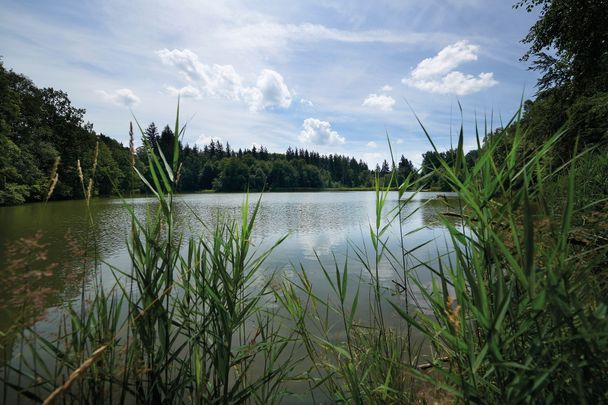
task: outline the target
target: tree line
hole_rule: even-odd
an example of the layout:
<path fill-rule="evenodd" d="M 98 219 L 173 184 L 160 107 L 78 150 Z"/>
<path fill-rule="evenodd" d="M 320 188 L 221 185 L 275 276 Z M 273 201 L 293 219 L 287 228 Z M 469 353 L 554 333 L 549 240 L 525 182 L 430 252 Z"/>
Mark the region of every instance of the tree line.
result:
<path fill-rule="evenodd" d="M 402 156 L 398 164 L 393 167 L 386 160 L 371 171 L 366 163 L 349 156 L 336 154 L 322 155 L 318 152 L 289 147 L 285 153 L 271 153 L 263 146 L 234 150 L 228 142 L 224 145 L 220 140 L 211 140 L 208 145 L 200 146 L 179 145 L 181 164 L 179 175 L 179 183 L 180 191 L 187 192 L 212 189 L 218 191 L 246 191 L 336 188 L 360 188 L 373 186 L 376 172 L 386 182 L 395 168 L 402 179 L 410 173 L 415 174 L 416 169 L 411 161 Z M 165 157 L 172 155 L 174 134 L 167 125 L 160 133 L 155 123 L 151 123 L 144 131 L 144 136 L 150 145 L 161 151 Z M 137 152 L 140 162 L 147 159 L 144 148 L 139 148 Z"/>

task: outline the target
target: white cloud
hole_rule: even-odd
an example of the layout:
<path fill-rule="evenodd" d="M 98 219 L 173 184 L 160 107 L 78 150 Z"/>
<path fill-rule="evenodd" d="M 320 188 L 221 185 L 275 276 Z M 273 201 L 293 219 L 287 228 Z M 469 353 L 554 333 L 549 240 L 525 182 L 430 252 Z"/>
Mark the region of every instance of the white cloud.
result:
<path fill-rule="evenodd" d="M 243 88 L 241 76 L 236 71 L 232 65 L 219 65 L 215 64 L 207 69 L 207 74 L 204 76 L 203 89 L 207 91 L 211 96 L 217 96 L 233 100 L 239 100 Z"/>
<path fill-rule="evenodd" d="M 410 74 L 413 79 L 425 79 L 430 78 L 447 73 L 465 62 L 477 60 L 477 52 L 479 48 L 477 45 L 470 44 L 466 41 L 459 41 L 442 49 L 435 57 L 423 59 Z"/>
<path fill-rule="evenodd" d="M 180 72 L 181 73 L 190 80 L 194 81 L 204 79 L 205 75 L 204 71 L 208 68 L 200 62 L 197 55 L 191 51 L 187 49 L 182 50 L 174 49 L 170 51 L 166 48 L 156 52 L 164 64 L 171 66 L 177 67 Z"/>
<path fill-rule="evenodd" d="M 439 79 L 435 80 L 421 81 L 411 84 L 418 89 L 434 93 L 445 94 L 454 94 L 462 96 L 474 93 L 497 84 L 498 83 L 493 77 L 493 73 L 480 73 L 477 77 L 456 71 L 450 73 Z"/>
<path fill-rule="evenodd" d="M 127 107 L 132 107 L 140 103 L 140 98 L 131 90 L 126 88 L 122 88 L 110 93 L 102 90 L 97 91 L 106 101 L 110 101 L 117 105 Z"/>
<path fill-rule="evenodd" d="M 386 157 L 381 153 L 377 152 L 364 152 L 366 153 L 362 153 L 361 157 L 363 161 L 364 161 L 368 164 L 368 168 L 372 170 L 375 168 L 376 164 L 380 164 Z"/>
<path fill-rule="evenodd" d="M 389 92 L 393 90 L 393 87 L 387 84 L 388 85 L 384 85 L 380 90 L 380 91 L 385 92 Z"/>
<path fill-rule="evenodd" d="M 369 148 L 375 148 L 377 147 L 377 143 L 373 141 L 371 141 L 366 144 L 366 146 Z"/>
<path fill-rule="evenodd" d="M 211 141 L 220 141 L 221 143 L 221 138 L 208 136 L 204 134 L 201 134 L 197 139 L 195 142 L 196 146 L 203 147 L 210 144 Z"/>
<path fill-rule="evenodd" d="M 345 144 L 345 138 L 331 128 L 331 124 L 329 122 L 320 120 L 315 118 L 306 118 L 303 123 L 303 129 L 300 134 L 299 138 L 302 143 L 319 145 L 338 144 Z"/>
<path fill-rule="evenodd" d="M 400 145 L 398 144 L 403 144 L 404 142 L 405 141 L 401 138 L 397 138 L 395 141 L 395 144 Z"/>
<path fill-rule="evenodd" d="M 256 23 L 221 29 L 219 35 L 228 45 L 246 48 L 274 48 L 286 46 L 288 42 L 304 42 L 333 41 L 345 43 L 376 43 L 413 45 L 423 41 L 431 41 L 435 42 L 446 39 L 447 35 L 440 33 L 416 32 L 397 32 L 385 30 L 348 31 L 329 27 L 319 24 L 308 23 L 298 24 L 284 24 L 269 22 Z"/>
<path fill-rule="evenodd" d="M 163 49 L 156 52 L 164 65 L 175 67 L 191 84 L 181 89 L 187 89 L 188 94 L 194 94 L 197 89 L 192 86 L 192 83 L 200 87 L 202 93 L 211 96 L 237 101 L 243 101 L 248 104 L 250 110 L 257 111 L 269 108 L 289 108 L 292 101 L 291 93 L 284 80 L 283 76 L 274 70 L 263 69 L 259 75 L 255 86 L 245 86 L 241 77 L 232 65 L 220 65 L 216 64 L 210 65 L 203 64 L 195 53 L 187 49 L 181 50 L 175 49 L 171 50 Z"/>
<path fill-rule="evenodd" d="M 384 111 L 392 111 L 393 107 L 395 104 L 395 99 L 389 96 L 375 94 L 371 94 L 363 101 L 362 105 L 368 107 L 378 109 Z"/>
<path fill-rule="evenodd" d="M 191 85 L 188 85 L 181 88 L 177 88 L 172 86 L 166 86 L 165 89 L 169 95 L 176 96 L 180 96 L 184 98 L 191 98 L 200 99 L 201 93 L 197 88 Z"/>
<path fill-rule="evenodd" d="M 241 96 L 243 100 L 248 104 L 250 111 L 258 111 L 263 109 L 264 101 L 264 96 L 262 92 L 258 88 L 254 87 L 241 88 Z"/>
<path fill-rule="evenodd" d="M 156 52 L 163 64 L 174 67 L 188 80 L 193 83 L 197 83 L 205 94 L 212 96 L 216 96 L 233 100 L 239 100 L 242 88 L 242 80 L 232 65 L 206 65 L 200 62 L 198 56 L 188 49 L 181 50 L 175 49 L 171 50 L 163 49 Z"/>
<path fill-rule="evenodd" d="M 284 81 L 283 77 L 278 72 L 268 69 L 263 69 L 257 80 L 256 89 L 260 91 L 261 97 L 256 97 L 253 103 L 250 104 L 250 107 L 255 107 L 255 109 L 263 109 L 271 107 L 287 108 L 291 105 L 292 99 L 290 92 Z"/>
<path fill-rule="evenodd" d="M 412 71 L 409 77 L 402 79 L 403 83 L 421 90 L 441 94 L 455 94 L 461 96 L 474 93 L 486 88 L 494 86 L 498 83 L 493 77 L 493 73 L 481 73 L 477 76 L 463 73 L 453 70 L 465 62 L 474 61 L 478 59 L 477 54 L 480 46 L 470 44 L 466 41 L 459 41 L 442 49 L 436 56 L 422 60 Z"/>

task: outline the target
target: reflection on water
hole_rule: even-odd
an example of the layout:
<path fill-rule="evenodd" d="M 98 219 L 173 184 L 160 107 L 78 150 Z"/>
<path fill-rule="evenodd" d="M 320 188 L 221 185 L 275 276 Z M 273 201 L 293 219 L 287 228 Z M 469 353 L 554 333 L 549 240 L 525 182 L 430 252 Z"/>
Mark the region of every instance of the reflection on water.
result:
<path fill-rule="evenodd" d="M 68 201 L 0 208 L 0 269 L 4 277 L 0 299 L 0 330 L 5 331 L 20 317 L 23 302 L 33 303 L 23 291 L 26 283 L 28 293 L 36 296 L 36 318 L 40 318 L 48 309 L 79 297 L 85 269 L 89 276 L 84 278 L 85 286 L 90 287 L 92 280 L 90 274 L 96 263 L 104 262 L 99 267 L 105 283 L 111 285 L 114 279 L 107 269 L 107 263 L 127 271 L 130 267 L 126 243 L 130 226 L 130 218 L 120 199 L 99 199 L 92 201 L 90 219 L 83 201 Z M 253 244 L 262 250 L 284 235 L 290 235 L 266 262 L 265 272 L 276 272 L 286 277 L 294 277 L 293 265 L 302 264 L 312 284 L 321 294 L 329 292 L 319 269 L 316 254 L 323 263 L 332 263 L 334 255 L 338 262 L 342 262 L 348 253 L 351 274 L 361 272 L 364 280 L 366 273 L 363 266 L 355 260 L 354 249 L 369 253 L 373 261 L 369 237 L 369 225 L 375 219 L 375 196 L 373 192 L 328 192 L 324 193 L 271 193 L 263 196 L 255 227 Z M 415 252 L 415 260 L 429 261 L 449 251 L 451 244 L 437 214 L 453 207 L 457 200 L 433 193 L 420 193 L 405 207 L 403 216 L 408 218 L 401 224 L 407 249 L 431 240 L 435 241 Z M 220 217 L 239 218 L 241 206 L 245 199 L 245 194 L 195 194 L 178 196 L 176 204 L 176 222 L 186 237 L 209 232 Z M 399 277 L 388 262 L 382 262 L 378 271 L 385 287 L 393 287 L 393 282 Z M 156 203 L 150 198 L 138 198 L 129 201 L 138 216 L 144 219 L 146 212 Z M 389 248 L 399 252 L 399 223 L 394 221 L 387 235 Z M 24 247 L 23 243 L 31 248 L 26 261 L 15 264 Z M 386 204 L 387 212 L 397 204 L 397 193 L 391 193 Z M 429 273 L 420 271 L 418 275 L 422 282 L 430 281 Z M 260 196 L 250 195 L 250 208 Z M 416 233 L 408 233 L 420 228 Z"/>

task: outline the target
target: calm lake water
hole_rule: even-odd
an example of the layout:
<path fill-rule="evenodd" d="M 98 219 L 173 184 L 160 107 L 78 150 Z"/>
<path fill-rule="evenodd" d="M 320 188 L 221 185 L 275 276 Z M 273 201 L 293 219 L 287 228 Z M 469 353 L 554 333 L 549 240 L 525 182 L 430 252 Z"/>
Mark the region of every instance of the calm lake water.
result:
<path fill-rule="evenodd" d="M 68 201 L 0 208 L 0 269 L 3 281 L 0 288 L 0 331 L 7 331 L 19 321 L 35 325 L 38 330 L 57 330 L 56 309 L 66 302 L 80 300 L 82 289 L 90 290 L 94 282 L 100 279 L 105 288 L 111 288 L 115 280 L 107 265 L 130 271 L 130 264 L 126 244 L 131 218 L 120 199 L 98 199 L 91 202 L 90 217 L 83 201 Z M 322 295 L 329 291 L 317 260 L 327 264 L 343 262 L 348 255 L 350 274 L 361 274 L 361 281 L 365 286 L 366 274 L 353 251 L 358 247 L 371 252 L 369 225 L 375 221 L 375 196 L 373 192 L 324 192 L 320 193 L 268 193 L 263 196 L 255 227 L 253 244 L 262 250 L 284 235 L 289 235 L 269 258 L 262 273 L 294 279 L 301 263 L 315 289 Z M 417 251 L 411 264 L 415 265 L 416 260 L 431 261 L 449 251 L 451 244 L 446 230 L 438 219 L 438 213 L 452 208 L 457 201 L 444 193 L 418 193 L 405 209 L 406 213 L 413 213 L 402 225 L 406 248 L 410 249 L 428 241 L 432 242 Z M 183 194 L 176 198 L 176 215 L 179 228 L 186 237 L 207 232 L 197 217 L 212 227 L 221 216 L 238 218 L 245 194 Z M 381 283 L 390 290 L 401 278 L 387 261 L 380 268 Z M 151 198 L 136 198 L 127 201 L 142 218 L 155 201 Z M 388 234 L 388 246 L 399 252 L 399 227 L 396 221 Z M 387 212 L 397 204 L 397 193 L 390 193 L 386 207 Z M 429 271 L 418 270 L 418 278 L 426 284 L 430 281 Z M 252 206 L 259 196 L 250 194 L 249 201 Z"/>

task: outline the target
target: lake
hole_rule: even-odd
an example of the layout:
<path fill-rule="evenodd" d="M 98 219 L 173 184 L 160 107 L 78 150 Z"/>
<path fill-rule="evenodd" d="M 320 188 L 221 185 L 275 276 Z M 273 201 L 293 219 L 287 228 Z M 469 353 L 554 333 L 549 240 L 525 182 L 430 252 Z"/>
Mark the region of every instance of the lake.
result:
<path fill-rule="evenodd" d="M 129 271 L 130 263 L 126 243 L 130 227 L 130 216 L 121 199 L 93 199 L 88 212 L 84 201 L 62 201 L 0 208 L 0 268 L 4 277 L 0 293 L 0 330 L 17 332 L 19 328 L 13 325 L 35 325 L 38 331 L 51 333 L 57 330 L 56 309 L 66 302 L 76 302 L 99 281 L 109 290 L 116 281 L 108 265 Z M 342 263 L 348 255 L 350 273 L 360 275 L 363 286 L 367 276 L 354 251 L 370 252 L 369 225 L 375 218 L 375 192 L 304 192 L 300 193 L 267 193 L 262 196 L 261 205 L 255 225 L 253 245 L 262 250 L 284 235 L 289 236 L 272 254 L 262 270 L 263 276 L 283 277 L 294 281 L 301 265 L 320 297 L 330 293 L 320 268 L 319 261 L 325 264 Z M 405 247 L 409 249 L 431 241 L 415 253 L 415 260 L 432 262 L 450 251 L 451 241 L 437 214 L 453 207 L 457 200 L 445 193 L 422 192 L 415 195 L 403 212 L 412 214 L 400 227 L 397 221 L 390 226 L 387 246 L 395 252 L 400 251 L 400 230 L 405 236 Z M 205 225 L 212 228 L 220 217 L 238 218 L 246 194 L 182 194 L 176 197 L 176 223 L 185 237 L 207 232 Z M 390 291 L 402 278 L 386 260 L 381 264 L 379 273 L 382 285 Z M 154 198 L 136 198 L 127 200 L 139 217 L 145 217 L 148 208 L 155 204 Z M 391 192 L 387 200 L 386 213 L 397 204 L 397 192 Z M 418 270 L 417 276 L 424 284 L 431 281 L 429 270 Z M 259 195 L 254 193 L 248 197 L 251 206 Z M 361 302 L 362 309 L 368 306 Z"/>

